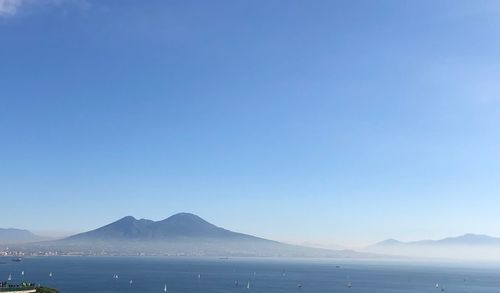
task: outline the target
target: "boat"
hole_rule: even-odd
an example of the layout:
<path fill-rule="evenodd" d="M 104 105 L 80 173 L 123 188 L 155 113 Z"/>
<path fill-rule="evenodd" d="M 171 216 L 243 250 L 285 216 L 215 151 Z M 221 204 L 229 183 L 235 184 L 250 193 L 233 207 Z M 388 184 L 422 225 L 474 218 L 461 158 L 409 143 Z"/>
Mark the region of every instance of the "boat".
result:
<path fill-rule="evenodd" d="M 16 258 L 10 259 L 15 262 L 19 262 L 22 261 L 22 258 L 18 258 L 20 257 Z"/>
<path fill-rule="evenodd" d="M 248 282 L 246 288 L 249 289 L 250 289 L 250 282 Z"/>
<path fill-rule="evenodd" d="M 130 279 L 129 284 L 132 285 L 133 283 L 132 279 L 131 281 Z"/>
<path fill-rule="evenodd" d="M 51 271 L 49 274 L 49 277 L 52 277 L 53 275 Z"/>
<path fill-rule="evenodd" d="M 167 292 L 167 285 L 165 284 L 163 291 L 166 292 Z"/>
<path fill-rule="evenodd" d="M 435 288 L 439 288 L 439 283 L 436 283 Z"/>
<path fill-rule="evenodd" d="M 11 273 L 10 275 L 9 273 L 8 280 L 9 281 L 13 280 L 12 279 Z"/>
<path fill-rule="evenodd" d="M 348 288 L 352 288 L 352 283 L 350 282 L 348 282 L 347 286 Z"/>
<path fill-rule="evenodd" d="M 24 269 L 21 273 L 22 276 L 24 276 L 25 272 L 24 274 Z"/>
<path fill-rule="evenodd" d="M 198 274 L 198 279 L 202 278 L 201 277 L 201 274 Z"/>

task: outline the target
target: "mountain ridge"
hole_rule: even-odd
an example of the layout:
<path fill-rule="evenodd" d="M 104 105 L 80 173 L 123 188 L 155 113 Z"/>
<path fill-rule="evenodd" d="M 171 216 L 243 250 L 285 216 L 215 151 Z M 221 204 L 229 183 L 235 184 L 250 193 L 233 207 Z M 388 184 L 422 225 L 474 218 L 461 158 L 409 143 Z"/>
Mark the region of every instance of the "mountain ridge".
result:
<path fill-rule="evenodd" d="M 448 237 L 436 240 L 425 240 L 411 241 L 405 242 L 394 239 L 387 239 L 374 244 L 369 247 L 371 247 L 397 245 L 409 246 L 428 245 L 500 245 L 500 238 L 482 234 L 467 233 L 458 236 Z"/>
<path fill-rule="evenodd" d="M 388 255 L 423 258 L 455 259 L 470 260 L 500 260 L 500 238 L 487 235 L 468 233 L 466 234 L 434 240 L 425 240 L 404 242 L 393 239 L 385 240 L 372 245 L 365 248 L 364 251 L 374 253 Z"/>
<path fill-rule="evenodd" d="M 46 238 L 37 235 L 28 230 L 24 229 L 12 228 L 0 228 L 0 244 L 9 244 L 28 243 L 46 240 Z"/>

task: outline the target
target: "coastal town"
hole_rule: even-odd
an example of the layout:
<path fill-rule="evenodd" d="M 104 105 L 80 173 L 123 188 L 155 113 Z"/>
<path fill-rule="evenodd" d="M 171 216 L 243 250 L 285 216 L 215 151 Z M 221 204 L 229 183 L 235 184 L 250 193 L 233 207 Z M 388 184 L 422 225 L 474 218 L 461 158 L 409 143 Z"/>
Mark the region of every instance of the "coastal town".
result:
<path fill-rule="evenodd" d="M 8 247 L 0 247 L 0 257 L 10 257 L 19 258 L 27 256 L 53 256 L 62 255 L 58 252 L 56 251 L 26 251 L 15 249 L 11 249 Z"/>

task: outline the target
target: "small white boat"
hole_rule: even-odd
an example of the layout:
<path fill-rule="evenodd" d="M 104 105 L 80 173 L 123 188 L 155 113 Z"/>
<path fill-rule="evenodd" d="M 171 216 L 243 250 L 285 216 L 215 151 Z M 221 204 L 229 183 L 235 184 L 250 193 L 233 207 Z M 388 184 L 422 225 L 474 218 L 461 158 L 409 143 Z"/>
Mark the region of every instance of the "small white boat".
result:
<path fill-rule="evenodd" d="M 352 288 L 352 283 L 350 282 L 348 282 L 347 286 L 348 288 Z"/>
<path fill-rule="evenodd" d="M 249 289 L 250 289 L 250 282 L 248 282 L 246 288 Z"/>
<path fill-rule="evenodd" d="M 435 288 L 439 288 L 439 283 L 436 283 Z"/>
<path fill-rule="evenodd" d="M 163 291 L 166 292 L 167 292 L 167 285 L 165 284 Z"/>
<path fill-rule="evenodd" d="M 49 274 L 49 277 L 52 277 L 53 275 L 51 271 Z"/>
<path fill-rule="evenodd" d="M 133 284 L 133 280 L 130 280 L 129 283 L 131 286 Z"/>
<path fill-rule="evenodd" d="M 11 273 L 10 275 L 9 273 L 8 280 L 9 281 L 13 280 L 12 279 Z"/>
<path fill-rule="evenodd" d="M 24 274 L 24 269 L 21 273 L 22 276 L 24 276 L 25 272 Z"/>
<path fill-rule="evenodd" d="M 198 274 L 198 279 L 202 278 L 201 277 L 201 274 Z"/>

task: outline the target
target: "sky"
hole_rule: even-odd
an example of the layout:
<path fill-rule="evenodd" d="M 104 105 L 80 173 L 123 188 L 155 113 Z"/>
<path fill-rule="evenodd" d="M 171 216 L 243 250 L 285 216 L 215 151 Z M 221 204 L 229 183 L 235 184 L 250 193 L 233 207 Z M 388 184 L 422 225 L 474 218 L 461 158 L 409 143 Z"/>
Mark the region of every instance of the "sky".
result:
<path fill-rule="evenodd" d="M 328 0 L 202 1 L 180 0 L 0 0 L 0 227 L 24 228 L 46 235 L 61 235 L 93 229 L 128 215 L 158 221 L 178 212 L 191 212 L 228 229 L 286 242 L 359 247 L 389 238 L 404 240 L 435 239 L 467 233 L 500 235 L 500 127 L 500 5 L 497 1 L 469 0 L 414 1 Z"/>

